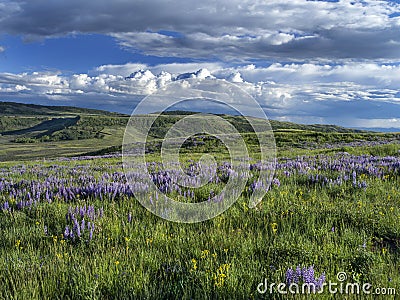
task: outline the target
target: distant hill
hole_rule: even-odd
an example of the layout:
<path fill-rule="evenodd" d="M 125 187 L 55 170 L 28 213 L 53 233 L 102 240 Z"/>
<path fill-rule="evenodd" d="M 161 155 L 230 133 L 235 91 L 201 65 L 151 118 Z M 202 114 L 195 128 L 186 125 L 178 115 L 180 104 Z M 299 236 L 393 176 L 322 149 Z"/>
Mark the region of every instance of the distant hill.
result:
<path fill-rule="evenodd" d="M 100 115 L 113 116 L 124 116 L 123 114 L 115 113 L 101 110 L 82 108 L 67 106 L 47 106 L 31 104 L 27 104 L 11 102 L 0 102 L 0 116 L 53 116 L 70 114 L 74 115 L 81 114 Z"/>
<path fill-rule="evenodd" d="M 0 161 L 40 158 L 45 157 L 75 156 L 85 154 L 104 154 L 120 152 L 126 126 L 130 116 L 101 110 L 64 106 L 47 106 L 9 102 L 0 102 Z M 278 149 L 289 152 L 295 149 L 304 149 L 358 147 L 365 145 L 394 143 L 400 141 L 400 134 L 378 133 L 356 129 L 350 129 L 334 125 L 306 125 L 270 120 Z M 153 124 L 148 136 L 149 147 L 147 152 L 157 152 L 166 133 L 175 123 L 186 116 L 197 112 L 179 111 L 168 111 L 161 114 Z M 257 152 L 257 145 L 253 130 L 251 126 L 245 117 L 222 114 L 217 114 L 231 123 L 251 146 L 251 151 Z M 188 152 L 215 150 L 223 151 L 223 147 L 208 137 L 202 138 L 195 137 L 184 145 Z M 148 127 L 150 119 L 144 114 L 139 121 Z M 255 122 L 263 121 L 255 118 Z"/>
<path fill-rule="evenodd" d="M 367 130 L 359 129 L 355 129 L 347 128 L 335 125 L 331 125 L 317 124 L 310 125 L 298 124 L 290 122 L 285 122 L 273 120 L 269 120 L 271 126 L 274 131 L 291 130 L 311 131 L 316 132 L 323 132 L 330 133 L 328 132 L 347 133 L 359 133 L 368 132 Z M 247 121 L 245 117 L 241 116 L 237 116 L 222 114 L 216 114 L 228 120 L 241 132 L 247 132 L 252 130 L 250 125 Z M 199 112 L 179 111 L 167 111 L 162 113 L 163 116 L 178 117 L 187 115 L 196 114 Z"/>
<path fill-rule="evenodd" d="M 353 129 L 361 130 L 365 130 L 379 132 L 396 133 L 400 133 L 400 128 L 392 127 L 387 128 L 379 127 L 375 127 L 371 128 L 355 128 Z"/>
<path fill-rule="evenodd" d="M 37 118 L 51 116 L 64 116 L 93 115 L 115 117 L 130 117 L 127 115 L 102 110 L 65 106 L 47 106 L 32 104 L 27 104 L 11 102 L 0 102 L 0 116 L 35 117 Z M 271 120 L 270 121 L 273 130 L 299 130 L 321 132 L 355 133 L 366 132 L 363 130 L 346 128 L 334 125 L 320 125 L 322 124 L 307 125 Z M 220 114 L 219 115 L 228 120 L 241 132 L 251 131 L 250 125 L 243 116 L 235 116 Z M 161 125 L 172 124 L 176 121 L 176 117 L 194 114 L 197 112 L 179 111 L 168 111 L 162 113 L 164 120 Z M 0 132 L 6 130 L 5 128 L 2 128 L 0 123 Z M 17 130 L 22 129 L 19 127 L 14 129 Z M 12 128 L 6 128 L 8 130 L 12 130 Z"/>

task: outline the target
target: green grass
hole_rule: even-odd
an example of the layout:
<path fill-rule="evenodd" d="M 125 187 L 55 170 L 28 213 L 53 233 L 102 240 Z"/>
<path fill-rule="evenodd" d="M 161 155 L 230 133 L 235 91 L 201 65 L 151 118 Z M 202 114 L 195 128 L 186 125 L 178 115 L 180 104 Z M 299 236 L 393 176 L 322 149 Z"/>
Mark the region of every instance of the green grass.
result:
<path fill-rule="evenodd" d="M 358 173 L 358 180 L 367 182 L 367 189 L 355 188 L 348 182 L 340 186 L 310 184 L 308 174 L 296 173 L 288 177 L 280 170 L 274 175 L 282 183 L 279 187 L 274 185 L 255 209 L 248 208 L 248 191 L 244 193 L 234 205 L 216 218 L 197 224 L 171 223 L 155 216 L 141 206 L 135 198 L 124 196 L 113 199 L 94 197 L 81 197 L 68 202 L 56 198 L 50 203 L 42 202 L 29 208 L 9 212 L 0 210 L 0 299 L 288 299 L 316 298 L 321 299 L 361 299 L 355 296 L 326 294 L 306 297 L 274 294 L 258 294 L 257 289 L 259 282 L 277 283 L 284 282 L 286 270 L 300 265 L 306 267 L 313 265 L 318 276 L 324 272 L 327 279 L 336 282 L 337 272 L 346 272 L 351 282 L 370 283 L 375 287 L 393 287 L 400 293 L 400 203 L 399 170 L 387 170 L 383 179 Z M 45 182 L 47 174 L 68 181 L 78 179 L 83 171 L 98 181 L 106 172 L 110 177 L 122 171 L 121 158 L 64 161 L 56 158 L 90 153 L 105 154 L 120 151 L 125 125 L 123 116 L 91 116 L 89 112 L 75 111 L 87 122 L 67 129 L 79 131 L 93 126 L 105 135 L 101 138 L 94 138 L 21 144 L 9 142 L 11 137 L 0 136 L 0 178 L 17 183 L 26 180 Z M 325 156 L 333 160 L 335 154 L 345 152 L 351 155 L 400 156 L 399 135 L 349 131 L 336 127 L 305 127 L 271 122 L 276 130 L 275 134 L 279 161 L 304 155 L 313 156 L 320 166 Z M 76 241 L 66 240 L 63 236 L 68 208 L 91 204 L 104 210 L 104 217 L 95 220 L 94 240 L 88 241 L 88 236 Z M 187 165 L 190 160 L 198 161 L 205 152 L 212 154 L 218 162 L 228 160 L 229 156 L 224 146 L 215 139 L 205 138 L 200 146 L 188 141 L 180 151 L 182 164 Z M 184 115 L 171 113 L 154 125 L 148 149 L 147 161 L 160 162 L 158 145 L 170 125 Z M 241 119 L 224 116 L 235 121 L 247 143 L 253 161 L 260 159 L 254 133 L 248 132 L 248 124 Z M 8 130 L 31 128 L 44 120 L 35 119 L 13 123 L 7 118 Z M 217 192 L 223 188 L 223 183 L 196 190 L 196 201 L 206 200 L 210 188 Z M 391 144 L 354 146 L 343 144 L 358 141 L 389 141 Z M 0 186 L 0 206 L 7 200 L 13 207 L 18 200 L 3 192 Z M 321 175 L 334 179 L 339 175 L 337 171 L 320 171 Z M 54 116 L 54 111 L 50 106 L 45 112 Z M 361 298 L 376 299 L 376 294 Z M 130 213 L 133 221 L 127 221 Z M 328 149 L 326 144 L 335 145 Z"/>
<path fill-rule="evenodd" d="M 280 171 L 276 175 L 281 181 L 281 187 L 273 187 L 256 209 L 248 209 L 245 195 L 236 204 L 223 214 L 211 220 L 197 224 L 181 224 L 168 222 L 153 215 L 145 209 L 133 198 L 120 198 L 113 200 L 93 198 L 76 200 L 71 203 L 55 200 L 52 204 L 42 203 L 33 208 L 12 213 L 0 212 L 0 283 L 0 296 L 7 299 L 175 299 L 257 299 L 262 297 L 256 290 L 258 284 L 266 278 L 268 282 L 281 282 L 285 280 L 285 271 L 290 267 L 314 265 L 318 275 L 324 272 L 327 278 L 334 281 L 337 272 L 345 272 L 356 281 L 372 283 L 376 287 L 400 287 L 399 265 L 400 229 L 398 221 L 400 217 L 400 189 L 398 185 L 399 176 L 395 174 L 388 176 L 386 180 L 364 177 L 368 184 L 367 190 L 354 190 L 350 184 L 340 187 L 309 186 L 302 174 L 287 178 Z M 83 240 L 73 243 L 61 237 L 66 223 L 65 216 L 69 206 L 85 205 L 91 204 L 104 208 L 105 216 L 97 221 L 94 239 L 90 242 Z M 118 158 L 83 161 L 38 163 L 32 162 L 23 163 L 33 170 L 22 175 L 16 172 L 11 175 L 14 181 L 37 178 L 35 169 L 47 168 L 54 164 L 64 166 L 59 176 L 67 178 L 71 169 L 87 166 L 93 176 L 98 177 L 104 172 L 111 173 L 122 170 Z M 12 168 L 16 163 L 3 163 L 1 168 Z M 132 223 L 128 222 L 128 213 L 132 213 Z M 322 298 L 334 298 L 325 293 Z M 48 227 L 48 233 L 44 234 L 44 226 Z M 279 298 L 278 293 L 269 297 Z M 185 158 L 197 158 L 191 155 Z"/>

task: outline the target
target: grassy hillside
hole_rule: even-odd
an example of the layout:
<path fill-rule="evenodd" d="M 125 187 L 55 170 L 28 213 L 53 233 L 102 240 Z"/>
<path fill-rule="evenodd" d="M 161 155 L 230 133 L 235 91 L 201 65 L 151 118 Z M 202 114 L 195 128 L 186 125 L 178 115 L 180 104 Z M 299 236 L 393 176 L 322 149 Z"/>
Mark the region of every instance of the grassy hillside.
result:
<path fill-rule="evenodd" d="M 235 203 L 223 214 L 202 223 L 186 224 L 169 222 L 152 214 L 140 204 L 137 197 L 144 194 L 154 208 L 165 218 L 173 217 L 176 212 L 165 205 L 164 193 L 176 201 L 188 203 L 207 202 L 219 206 L 229 193 L 225 188 L 228 179 L 239 180 L 245 173 L 235 172 L 228 159 L 225 147 L 215 138 L 202 134 L 188 138 L 181 149 L 180 168 L 163 168 L 160 163 L 159 148 L 165 133 L 172 124 L 189 113 L 175 112 L 159 117 L 151 130 L 147 147 L 149 167 L 135 170 L 132 176 L 125 176 L 120 156 L 65 158 L 38 161 L 34 159 L 75 156 L 85 153 L 102 154 L 120 152 L 127 116 L 91 114 L 82 111 L 78 113 L 13 117 L 4 116 L 7 126 L 0 137 L 0 162 L 0 178 L 0 299 L 287 299 L 288 295 L 278 294 L 276 286 L 262 295 L 257 288 L 264 282 L 277 284 L 293 282 L 294 271 L 301 287 L 302 282 L 316 282 L 319 295 L 294 295 L 289 299 L 378 299 L 377 292 L 394 300 L 400 288 L 400 166 L 400 134 L 361 132 L 330 126 L 315 127 L 272 121 L 279 155 L 271 186 L 255 209 L 247 207 L 253 191 L 267 189 L 263 181 L 258 185 L 261 170 L 270 167 L 257 161 L 257 138 L 242 117 L 223 116 L 237 127 L 247 144 L 252 159 L 248 175 Z M 323 282 L 371 284 L 370 295 L 331 295 Z M 200 187 L 185 184 L 194 173 L 209 180 Z M 217 169 L 213 164 L 198 165 L 199 157 L 205 153 L 211 153 L 217 163 Z M 145 195 L 148 186 L 142 180 L 150 176 L 159 191 Z M 138 126 L 148 124 L 149 116 L 142 116 Z M 16 143 L 17 139 L 30 139 L 31 143 Z M 348 281 L 342 282 L 338 274 L 345 275 Z M 128 178 L 135 178 L 130 184 Z"/>
<path fill-rule="evenodd" d="M 47 106 L 31 104 L 27 104 L 11 102 L 0 102 L 0 116 L 52 116 L 56 115 L 81 114 L 104 115 L 115 116 L 121 114 L 99 110 L 82 108 L 67 106 Z"/>
<path fill-rule="evenodd" d="M 98 110 L 72 107 L 54 106 L 45 106 L 7 102 L 0 102 L 0 161 L 24 160 L 65 156 L 72 156 L 121 144 L 125 126 L 129 119 L 127 115 Z"/>
<path fill-rule="evenodd" d="M 286 283 L 291 270 L 299 267 L 315 271 L 311 278 L 340 284 L 336 274 L 346 274 L 349 283 L 370 283 L 375 288 L 385 289 L 385 299 L 396 299 L 400 285 L 400 200 L 399 173 L 400 157 L 379 157 L 342 155 L 321 155 L 279 159 L 272 186 L 256 209 L 248 208 L 248 200 L 262 164 L 253 164 L 250 178 L 237 202 L 223 214 L 205 222 L 193 224 L 172 223 L 157 217 L 141 206 L 131 191 L 142 192 L 142 182 L 129 186 L 123 175 L 120 158 L 98 158 L 91 160 L 66 159 L 44 162 L 4 163 L 0 169 L 0 279 L 0 298 L 9 299 L 382 299 L 373 295 L 331 295 L 325 285 L 324 294 L 299 296 L 280 295 L 276 290 L 259 295 L 256 287 L 265 280 L 269 283 Z M 207 185 L 197 188 L 177 187 L 174 170 L 161 171 L 149 167 L 149 171 L 160 190 L 169 184 L 168 196 L 179 202 L 204 202 L 216 195 L 220 195 L 228 176 L 239 176 L 230 172 L 229 163 L 221 163 Z M 194 171 L 196 155 L 191 152 L 183 156 L 186 174 Z M 159 192 L 148 196 L 156 206 L 164 204 Z M 151 166 L 158 166 L 157 156 Z M 164 216 L 174 213 L 166 209 Z M 139 171 L 134 177 L 143 178 Z"/>
<path fill-rule="evenodd" d="M 93 154 L 104 154 L 120 152 L 125 128 L 130 116 L 98 110 L 71 107 L 45 106 L 5 102 L 0 102 L 0 161 L 5 161 L 38 158 L 49 158 Z M 271 125 L 274 131 L 278 152 L 282 155 L 293 155 L 307 151 L 322 152 L 343 151 L 352 152 L 357 148 L 368 146 L 381 147 L 388 144 L 398 143 L 400 139 L 400 134 L 388 133 L 378 133 L 349 129 L 332 125 L 306 125 L 270 120 Z M 179 120 L 194 112 L 170 111 L 159 116 L 153 124 L 148 136 L 148 153 L 155 153 L 159 151 L 162 140 L 170 128 Z M 204 134 L 184 144 L 182 152 L 200 153 L 205 150 L 226 153 L 225 146 Z M 251 126 L 243 116 L 219 115 L 224 119 L 228 120 L 242 135 L 251 151 L 257 152 L 257 139 Z M 138 126 L 149 126 L 150 119 L 145 114 Z"/>

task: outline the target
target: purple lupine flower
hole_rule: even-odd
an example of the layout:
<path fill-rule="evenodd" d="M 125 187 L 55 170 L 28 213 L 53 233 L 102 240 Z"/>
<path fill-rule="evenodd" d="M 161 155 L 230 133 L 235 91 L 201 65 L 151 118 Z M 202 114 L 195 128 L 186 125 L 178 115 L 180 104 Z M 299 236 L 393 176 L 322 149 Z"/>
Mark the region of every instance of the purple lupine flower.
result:
<path fill-rule="evenodd" d="M 286 272 L 286 283 L 289 285 L 293 283 L 295 283 L 295 279 L 294 272 L 292 268 L 288 268 Z"/>
<path fill-rule="evenodd" d="M 46 189 L 45 197 L 47 202 L 50 203 L 51 203 L 51 199 L 50 194 L 48 189 Z"/>
<path fill-rule="evenodd" d="M 16 205 L 17 209 L 20 210 L 25 207 L 25 203 L 23 201 L 19 201 Z"/>
<path fill-rule="evenodd" d="M 303 282 L 301 283 L 307 284 L 313 289 L 310 291 L 314 293 L 322 288 L 326 278 L 324 272 L 319 278 L 315 278 L 315 273 L 314 268 L 313 266 L 301 268 L 299 265 L 294 272 L 292 268 L 289 268 L 286 272 L 286 282 L 288 285 L 296 283 L 297 284 Z"/>
<path fill-rule="evenodd" d="M 79 228 L 77 227 L 81 227 L 80 226 L 77 219 L 76 219 L 74 215 L 72 215 L 72 220 L 74 225 L 74 229 Z"/>
<path fill-rule="evenodd" d="M 83 232 L 85 229 L 85 219 L 83 218 L 81 222 L 81 231 Z"/>
<path fill-rule="evenodd" d="M 131 223 L 132 221 L 132 215 L 130 212 L 128 215 L 128 223 Z"/>
<path fill-rule="evenodd" d="M 358 184 L 359 188 L 361 188 L 365 190 L 366 190 L 367 186 L 367 183 L 364 181 L 362 181 L 362 182 Z"/>
<path fill-rule="evenodd" d="M 8 201 L 7 201 L 3 204 L 2 209 L 2 210 L 9 211 L 10 209 L 10 207 Z"/>
<path fill-rule="evenodd" d="M 313 266 L 308 267 L 310 268 L 303 268 L 302 271 L 302 275 L 304 283 L 313 283 L 314 281 L 314 270 Z"/>
<path fill-rule="evenodd" d="M 80 216 L 83 218 L 85 216 L 86 212 L 86 204 L 85 207 L 81 207 L 79 210 Z"/>
<path fill-rule="evenodd" d="M 68 225 L 67 225 L 64 231 L 64 238 L 67 239 L 70 235 L 70 230 Z"/>
<path fill-rule="evenodd" d="M 357 175 L 355 169 L 352 173 L 353 186 L 356 186 L 357 180 Z"/>
<path fill-rule="evenodd" d="M 316 280 L 315 285 L 317 290 L 321 290 L 323 287 L 323 285 L 326 279 L 325 273 L 322 273 L 320 277 Z"/>
<path fill-rule="evenodd" d="M 92 223 L 89 231 L 89 240 L 92 240 L 93 236 L 94 228 L 94 223 Z"/>
<path fill-rule="evenodd" d="M 278 187 L 280 187 L 281 184 L 278 178 L 274 178 L 272 181 L 272 185 L 273 184 Z"/>
<path fill-rule="evenodd" d="M 80 238 L 81 236 L 81 230 L 79 225 L 75 225 L 74 228 L 78 237 Z"/>
<path fill-rule="evenodd" d="M 297 266 L 294 274 L 294 282 L 297 283 L 298 283 L 302 276 L 302 268 L 299 266 Z"/>

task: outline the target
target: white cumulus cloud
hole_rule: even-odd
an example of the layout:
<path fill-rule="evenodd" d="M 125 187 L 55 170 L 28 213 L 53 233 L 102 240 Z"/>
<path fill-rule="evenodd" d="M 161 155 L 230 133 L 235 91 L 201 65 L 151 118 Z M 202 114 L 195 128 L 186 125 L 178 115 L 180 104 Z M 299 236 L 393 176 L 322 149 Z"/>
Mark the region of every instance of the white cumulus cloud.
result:
<path fill-rule="evenodd" d="M 210 69 L 205 68 L 205 64 L 191 64 L 166 64 L 155 66 L 148 66 L 141 64 L 109 65 L 99 67 L 89 73 L 66 75 L 59 72 L 38 72 L 14 74 L 10 73 L 0 73 L 0 97 L 6 100 L 25 99 L 41 99 L 42 103 L 51 104 L 71 104 L 71 100 L 78 105 L 115 110 L 129 114 L 137 103 L 147 95 L 154 92 L 175 80 L 191 78 L 202 80 L 207 78 L 227 80 L 239 86 L 256 99 L 270 118 L 303 123 L 330 123 L 348 126 L 378 127 L 394 127 L 400 114 L 400 84 L 398 80 L 400 73 L 400 66 L 392 64 L 360 63 L 350 63 L 338 65 L 330 65 L 306 63 L 302 64 L 283 64 L 275 63 L 265 67 L 258 67 L 252 64 L 234 67 L 220 64 L 209 64 Z M 182 81 L 182 88 L 191 86 Z M 381 120 L 394 120 L 386 123 Z"/>

